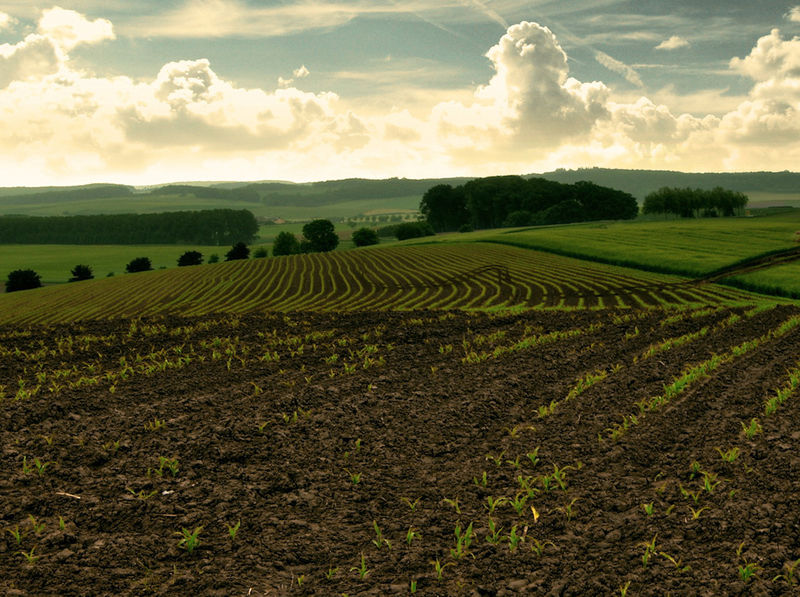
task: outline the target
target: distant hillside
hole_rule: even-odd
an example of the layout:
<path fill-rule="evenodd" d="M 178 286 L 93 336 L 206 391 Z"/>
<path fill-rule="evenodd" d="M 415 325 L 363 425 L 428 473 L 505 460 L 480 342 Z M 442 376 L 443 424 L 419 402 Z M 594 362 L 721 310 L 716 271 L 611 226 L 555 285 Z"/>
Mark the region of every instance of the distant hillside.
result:
<path fill-rule="evenodd" d="M 770 193 L 794 193 L 800 195 L 800 173 L 790 172 L 700 173 L 687 173 L 671 171 L 607 169 L 599 168 L 584 168 L 586 169 L 566 170 L 562 169 L 541 174 L 531 174 L 526 177 L 534 177 L 538 176 L 561 183 L 573 184 L 578 181 L 587 180 L 603 186 L 607 186 L 628 192 L 641 200 L 649 193 L 663 187 L 685 187 L 711 189 L 718 186 L 735 191 Z"/>
<path fill-rule="evenodd" d="M 39 215 L 84 215 L 110 213 L 149 213 L 165 211 L 230 208 L 235 209 L 250 209 L 261 218 L 311 219 L 317 217 L 348 217 L 375 210 L 416 210 L 424 193 L 437 184 L 461 185 L 475 177 L 423 179 L 394 178 L 379 180 L 358 178 L 308 183 L 274 182 L 203 182 L 157 185 L 137 188 L 121 185 L 96 184 L 73 187 L 0 188 L 0 214 Z M 786 172 L 719 173 L 687 173 L 667 171 L 588 168 L 525 175 L 526 178 L 542 177 L 559 183 L 572 184 L 583 180 L 630 193 L 641 202 L 647 194 L 664 186 L 711 189 L 718 186 L 755 195 L 772 196 L 779 202 L 788 199 L 800 200 L 800 173 Z"/>

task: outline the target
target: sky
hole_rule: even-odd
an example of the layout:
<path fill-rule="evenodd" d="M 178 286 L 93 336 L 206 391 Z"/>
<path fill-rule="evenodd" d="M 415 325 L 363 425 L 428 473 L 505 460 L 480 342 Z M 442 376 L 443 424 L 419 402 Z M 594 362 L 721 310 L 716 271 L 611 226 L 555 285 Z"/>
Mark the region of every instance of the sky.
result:
<path fill-rule="evenodd" d="M 115 182 L 144 185 L 176 181 L 269 180 L 309 181 L 348 178 L 479 176 L 543 172 L 559 168 L 600 167 L 694 171 L 798 170 L 800 162 L 800 5 L 797 0 L 746 2 L 742 0 L 333 0 L 71 0 L 55 5 L 29 0 L 0 0 L 0 186 L 33 186 Z"/>

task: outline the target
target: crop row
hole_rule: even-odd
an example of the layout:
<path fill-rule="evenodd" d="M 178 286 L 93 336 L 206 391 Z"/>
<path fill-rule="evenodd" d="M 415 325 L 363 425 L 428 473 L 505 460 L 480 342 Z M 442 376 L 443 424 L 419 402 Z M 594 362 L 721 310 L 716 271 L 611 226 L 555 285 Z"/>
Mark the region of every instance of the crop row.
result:
<path fill-rule="evenodd" d="M 751 295 L 732 289 L 708 284 L 694 284 L 678 278 L 649 274 L 494 244 L 469 244 L 461 245 L 390 248 L 235 262 L 144 273 L 0 296 L 0 323 L 37 323 L 165 314 L 200 315 L 218 312 L 239 313 L 258 311 L 329 311 L 498 308 L 507 307 L 565 307 L 588 308 L 729 303 L 733 301 L 752 300 Z"/>

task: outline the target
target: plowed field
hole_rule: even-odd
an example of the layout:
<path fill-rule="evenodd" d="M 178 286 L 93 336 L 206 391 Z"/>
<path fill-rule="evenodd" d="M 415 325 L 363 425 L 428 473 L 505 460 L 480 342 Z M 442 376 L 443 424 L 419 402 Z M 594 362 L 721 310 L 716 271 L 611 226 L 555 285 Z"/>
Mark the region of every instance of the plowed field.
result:
<path fill-rule="evenodd" d="M 7 595 L 404 595 L 613 595 L 682 595 L 793 594 L 800 571 L 800 404 L 795 388 L 800 384 L 800 308 L 781 306 L 770 308 L 708 307 L 694 310 L 536 311 L 513 315 L 427 311 L 333 314 L 256 315 L 111 321 L 26 328 L 0 327 L 0 593 Z"/>

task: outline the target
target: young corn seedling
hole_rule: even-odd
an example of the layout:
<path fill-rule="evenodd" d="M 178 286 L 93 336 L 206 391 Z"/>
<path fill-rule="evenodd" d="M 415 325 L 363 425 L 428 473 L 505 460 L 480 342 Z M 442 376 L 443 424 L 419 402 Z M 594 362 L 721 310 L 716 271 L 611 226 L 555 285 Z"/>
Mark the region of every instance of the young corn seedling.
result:
<path fill-rule="evenodd" d="M 485 459 L 494 463 L 497 468 L 501 466 L 503 462 L 503 458 L 505 454 L 505 450 L 496 456 L 489 454 L 486 455 Z"/>
<path fill-rule="evenodd" d="M 361 556 L 360 565 L 361 566 L 349 568 L 351 572 L 356 572 L 362 581 L 367 577 L 370 572 L 367 568 L 364 556 L 362 552 Z"/>
<path fill-rule="evenodd" d="M 568 521 L 571 521 L 574 516 L 574 504 L 580 498 L 573 498 L 569 503 L 564 506 L 560 508 L 564 513 Z"/>
<path fill-rule="evenodd" d="M 27 552 L 20 550 L 19 553 L 24 557 L 28 564 L 34 565 L 38 559 L 38 556 L 34 556 L 35 546 Z"/>
<path fill-rule="evenodd" d="M 535 555 L 540 556 L 544 553 L 545 547 L 548 545 L 555 547 L 555 544 L 550 541 L 541 542 L 537 539 L 533 538 L 531 540 L 531 550 Z"/>
<path fill-rule="evenodd" d="M 501 538 L 501 528 L 497 527 L 495 521 L 491 518 L 489 518 L 488 523 L 489 532 L 486 537 L 486 542 L 496 545 L 500 542 Z"/>
<path fill-rule="evenodd" d="M 784 574 L 778 575 L 773 579 L 773 582 L 782 581 L 791 586 L 798 584 L 798 580 L 795 572 L 800 564 L 800 559 L 793 562 L 789 562 L 785 563 L 783 568 L 786 572 Z"/>
<path fill-rule="evenodd" d="M 416 498 L 413 502 L 408 498 L 404 497 L 400 500 L 407 504 L 409 508 L 410 508 L 412 513 L 415 512 L 416 509 L 421 500 L 421 498 Z"/>
<path fill-rule="evenodd" d="M 645 551 L 642 557 L 643 568 L 647 568 L 649 562 L 652 555 L 656 553 L 656 535 L 650 542 L 646 542 L 639 544 L 645 547 Z"/>
<path fill-rule="evenodd" d="M 430 564 L 432 564 L 437 575 L 437 581 L 441 581 L 444 569 L 448 566 L 453 566 L 456 564 L 453 562 L 449 562 L 442 565 L 440 561 L 437 557 L 435 561 L 431 561 Z"/>
<path fill-rule="evenodd" d="M 451 499 L 445 498 L 442 500 L 448 505 L 454 509 L 456 513 L 460 515 L 461 513 L 459 502 L 458 498 Z"/>
<path fill-rule="evenodd" d="M 551 476 L 555 480 L 562 491 L 566 491 L 567 487 L 565 478 L 566 474 L 566 470 L 573 467 L 567 466 L 560 469 L 554 463 L 554 471 Z"/>
<path fill-rule="evenodd" d="M 37 536 L 44 530 L 45 524 L 44 522 L 39 523 L 33 515 L 28 515 L 29 520 L 31 524 L 32 529 Z"/>
<path fill-rule="evenodd" d="M 506 463 L 514 468 L 518 470 L 520 467 L 520 458 L 518 455 L 515 460 L 506 460 Z"/>
<path fill-rule="evenodd" d="M 154 418 L 153 420 L 148 422 L 144 425 L 146 430 L 151 431 L 155 431 L 160 429 L 164 427 L 166 423 L 162 420 L 157 419 L 159 418 Z"/>
<path fill-rule="evenodd" d="M 226 527 L 231 541 L 234 541 L 241 524 L 240 520 L 234 525 L 228 525 L 226 522 Z"/>
<path fill-rule="evenodd" d="M 748 563 L 746 562 L 744 566 L 740 565 L 737 567 L 739 575 L 741 580 L 747 583 L 755 577 L 758 566 L 754 563 Z"/>
<path fill-rule="evenodd" d="M 703 472 L 703 486 L 706 491 L 710 494 L 712 494 L 717 486 L 721 483 L 716 480 L 718 475 L 714 473 Z"/>
<path fill-rule="evenodd" d="M 166 457 L 160 456 L 159 459 L 159 468 L 155 472 L 159 477 L 163 476 L 165 466 L 170 472 L 173 478 L 176 476 L 179 470 L 179 465 L 177 457 L 172 459 Z"/>
<path fill-rule="evenodd" d="M 490 515 L 495 512 L 494 511 L 497 507 L 502 505 L 508 502 L 508 498 L 502 497 L 495 499 L 491 496 L 487 496 L 486 500 L 488 505 L 484 506 L 488 509 Z"/>
<path fill-rule="evenodd" d="M 483 471 L 482 475 L 480 478 L 476 477 L 472 478 L 475 485 L 481 487 L 486 488 L 488 483 L 487 471 Z"/>
<path fill-rule="evenodd" d="M 411 545 L 414 539 L 419 539 L 420 537 L 419 533 L 416 532 L 413 528 L 414 527 L 409 527 L 408 531 L 407 532 L 405 540 L 408 545 Z"/>
<path fill-rule="evenodd" d="M 513 500 L 508 501 L 520 517 L 524 508 L 528 500 L 528 494 L 520 492 L 521 493 L 517 493 Z"/>
<path fill-rule="evenodd" d="M 701 470 L 701 466 L 699 462 L 698 461 L 694 461 L 690 466 L 690 470 L 689 479 L 692 480 L 699 474 Z"/>
<path fill-rule="evenodd" d="M 185 550 L 190 554 L 199 546 L 199 535 L 203 527 L 196 527 L 191 533 L 187 528 L 182 528 L 180 532 L 175 533 L 181 537 L 178 542 L 178 546 Z"/>
<path fill-rule="evenodd" d="M 527 457 L 530 461 L 532 465 L 532 466 L 536 466 L 539 462 L 540 460 L 538 454 L 540 448 L 536 447 L 532 452 L 528 452 L 526 455 Z"/>
<path fill-rule="evenodd" d="M 723 452 L 720 448 L 716 448 L 721 457 L 724 462 L 728 463 L 732 463 L 738 458 L 740 451 L 738 447 L 733 447 L 728 450 Z"/>
<path fill-rule="evenodd" d="M 695 520 L 699 519 L 701 514 L 704 510 L 708 509 L 708 507 L 703 507 L 696 510 L 691 507 L 689 507 L 689 511 L 690 510 L 692 515 L 692 519 Z"/>
<path fill-rule="evenodd" d="M 18 546 L 19 545 L 21 544 L 22 537 L 22 534 L 19 529 L 18 525 L 14 530 L 8 529 L 8 531 L 14 538 Z"/>
<path fill-rule="evenodd" d="M 627 581 L 624 585 L 620 585 L 619 587 L 620 597 L 627 597 L 627 593 L 632 581 Z"/>
<path fill-rule="evenodd" d="M 762 427 L 757 418 L 752 418 L 749 424 L 741 423 L 741 426 L 745 435 L 747 439 L 751 439 L 757 434 L 762 432 Z"/>
<path fill-rule="evenodd" d="M 328 570 L 325 572 L 325 576 L 328 581 L 332 580 L 338 571 L 340 569 L 337 567 L 333 568 L 335 567 L 330 566 Z"/>
<path fill-rule="evenodd" d="M 457 522 L 454 533 L 456 538 L 455 547 L 450 549 L 450 553 L 454 559 L 460 559 L 469 553 L 469 548 L 473 539 L 473 523 L 470 523 L 468 527 L 463 531 L 460 523 Z"/>
<path fill-rule="evenodd" d="M 664 552 L 659 552 L 659 556 L 660 555 L 671 562 L 675 566 L 679 573 L 688 572 L 692 568 L 689 566 L 683 566 L 680 558 L 677 559 L 668 554 Z"/>
<path fill-rule="evenodd" d="M 362 475 L 361 473 L 354 473 L 346 469 L 345 469 L 349 476 L 350 480 L 353 485 L 357 485 L 360 483 Z"/>
<path fill-rule="evenodd" d="M 417 582 L 419 581 L 413 580 L 411 581 L 410 582 L 410 593 L 412 594 L 416 594 L 417 590 Z"/>
<path fill-rule="evenodd" d="M 517 533 L 517 525 L 513 525 L 511 529 L 510 533 L 507 537 L 509 546 L 509 551 L 514 552 L 518 547 L 520 543 L 524 541 L 525 535 L 524 531 L 522 536 Z"/>
<path fill-rule="evenodd" d="M 647 516 L 652 516 L 654 512 L 654 504 L 655 503 L 651 502 L 650 503 L 646 503 L 642 505 L 645 512 Z"/>
<path fill-rule="evenodd" d="M 377 537 L 372 541 L 378 549 L 381 549 L 384 544 L 387 548 L 391 549 L 391 545 L 388 539 L 384 538 L 382 531 L 376 521 L 374 519 L 373 524 L 373 528 Z"/>

